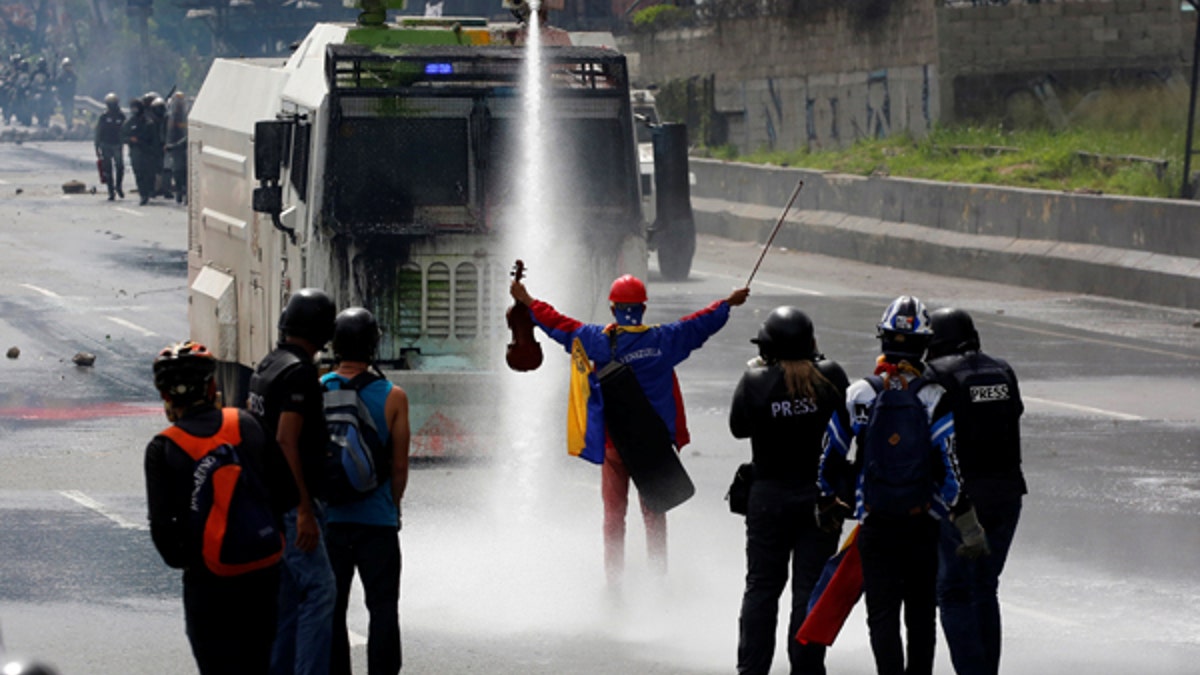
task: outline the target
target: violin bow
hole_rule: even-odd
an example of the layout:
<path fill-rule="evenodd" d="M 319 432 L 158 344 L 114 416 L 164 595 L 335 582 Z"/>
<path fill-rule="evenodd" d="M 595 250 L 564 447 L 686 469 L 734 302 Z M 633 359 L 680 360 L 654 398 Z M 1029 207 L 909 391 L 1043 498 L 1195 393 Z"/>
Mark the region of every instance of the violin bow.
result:
<path fill-rule="evenodd" d="M 774 239 L 786 218 L 788 213 L 801 190 L 805 182 L 801 179 L 797 184 L 777 222 L 771 232 L 749 277 L 744 287 L 749 287 Z"/>

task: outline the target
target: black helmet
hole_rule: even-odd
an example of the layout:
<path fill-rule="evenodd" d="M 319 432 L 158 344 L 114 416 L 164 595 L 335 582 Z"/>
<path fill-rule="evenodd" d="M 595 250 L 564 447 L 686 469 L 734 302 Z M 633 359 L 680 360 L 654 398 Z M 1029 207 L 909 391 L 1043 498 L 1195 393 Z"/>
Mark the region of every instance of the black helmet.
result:
<path fill-rule="evenodd" d="M 929 325 L 929 315 L 923 302 L 914 296 L 905 295 L 896 298 L 886 309 L 877 328 L 877 337 L 881 339 L 883 353 L 889 356 L 920 359 L 924 353 L 932 332 Z"/>
<path fill-rule="evenodd" d="M 764 321 L 756 337 L 750 341 L 759 346 L 760 355 L 767 360 L 797 360 L 812 359 L 816 353 L 813 323 L 805 313 L 796 307 L 782 306 L 773 310 Z"/>
<path fill-rule="evenodd" d="M 129 106 L 132 113 L 137 113 L 142 112 L 145 106 L 144 102 L 139 98 L 134 98 L 130 100 Z"/>
<path fill-rule="evenodd" d="M 332 345 L 334 356 L 339 360 L 370 362 L 374 357 L 380 334 L 378 323 L 370 311 L 361 307 L 352 307 L 339 313 L 334 322 Z"/>
<path fill-rule="evenodd" d="M 160 351 L 153 363 L 154 382 L 157 389 L 176 405 L 187 405 L 207 398 L 210 384 L 215 376 L 216 360 L 213 354 L 202 344 L 190 341 L 185 341 L 167 347 Z"/>
<path fill-rule="evenodd" d="M 930 325 L 933 335 L 927 350 L 928 358 L 931 359 L 950 354 L 958 354 L 968 351 L 978 351 L 980 347 L 979 337 L 970 315 L 965 310 L 954 308 L 942 308 L 930 313 Z"/>
<path fill-rule="evenodd" d="M 332 335 L 336 310 L 333 302 L 323 290 L 316 288 L 305 288 L 298 291 L 291 296 L 279 319 L 279 331 L 281 340 L 286 337 L 296 337 L 308 340 L 319 349 L 329 341 Z"/>
<path fill-rule="evenodd" d="M 114 92 L 110 92 L 105 96 L 104 101 L 107 107 L 111 109 L 117 109 L 119 106 L 119 99 L 118 95 Z"/>

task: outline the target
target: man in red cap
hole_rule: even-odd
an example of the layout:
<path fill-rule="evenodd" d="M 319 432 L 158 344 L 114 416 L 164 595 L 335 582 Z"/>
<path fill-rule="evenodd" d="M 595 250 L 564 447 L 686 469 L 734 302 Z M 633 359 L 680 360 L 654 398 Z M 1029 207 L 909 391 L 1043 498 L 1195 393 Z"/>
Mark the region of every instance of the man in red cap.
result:
<path fill-rule="evenodd" d="M 513 298 L 528 307 L 535 324 L 570 353 L 576 340 L 598 371 L 611 361 L 616 360 L 630 367 L 652 407 L 665 424 L 677 451 L 689 442 L 683 403 L 674 368 L 724 326 L 728 319 L 731 307 L 743 304 L 749 295 L 749 288 L 742 288 L 696 312 L 671 323 L 651 326 L 643 323 L 647 294 L 644 283 L 632 275 L 624 275 L 613 282 L 609 295 L 610 307 L 616 322 L 608 325 L 586 324 L 561 314 L 546 302 L 533 299 L 521 281 L 513 281 L 510 291 Z M 601 488 L 604 506 L 605 566 L 609 585 L 617 585 L 623 575 L 625 526 L 630 476 L 616 449 L 605 434 L 589 432 L 602 428 L 603 411 L 600 397 L 589 398 L 587 445 L 580 456 L 603 464 Z M 666 572 L 666 514 L 648 509 L 643 498 L 642 503 L 649 556 L 657 571 Z"/>

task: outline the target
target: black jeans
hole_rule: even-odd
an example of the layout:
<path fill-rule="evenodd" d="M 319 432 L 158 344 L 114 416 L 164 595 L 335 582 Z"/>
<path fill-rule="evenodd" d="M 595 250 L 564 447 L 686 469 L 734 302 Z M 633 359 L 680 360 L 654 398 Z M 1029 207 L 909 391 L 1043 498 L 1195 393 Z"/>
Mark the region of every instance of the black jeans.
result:
<path fill-rule="evenodd" d="M 820 531 L 814 521 L 815 491 L 811 485 L 759 480 L 751 486 L 746 519 L 747 541 L 747 576 L 739 623 L 738 674 L 765 674 L 769 672 L 775 648 L 776 621 L 779 597 L 788 581 L 790 560 L 792 593 L 789 625 L 785 635 L 792 674 L 823 675 L 825 647 L 821 645 L 801 645 L 794 638 L 806 615 L 811 592 L 827 560 L 836 550 L 839 535 Z"/>
<path fill-rule="evenodd" d="M 869 514 L 864 521 L 857 538 L 862 564 L 870 641 L 878 675 L 928 675 L 932 672 L 936 637 L 936 610 L 935 587 L 938 568 L 937 546 L 939 533 L 939 522 L 927 515 L 892 518 Z M 907 649 L 903 646 L 900 631 L 901 607 L 906 631 Z"/>
<path fill-rule="evenodd" d="M 271 651 L 275 635 L 279 590 L 280 566 L 276 565 L 266 569 L 232 577 L 217 577 L 204 571 L 187 570 L 183 577 L 183 597 L 187 635 L 201 675 L 266 675 L 269 671 Z"/>
<path fill-rule="evenodd" d="M 351 675 L 351 664 L 346 619 L 351 585 L 356 569 L 362 582 L 369 621 L 367 641 L 368 671 L 369 675 L 396 675 L 401 669 L 401 645 L 399 621 L 399 597 L 401 566 L 401 556 L 397 529 L 392 527 L 330 522 L 327 527 L 325 543 L 336 581 L 337 594 L 333 618 L 333 640 L 331 652 L 331 675 Z"/>

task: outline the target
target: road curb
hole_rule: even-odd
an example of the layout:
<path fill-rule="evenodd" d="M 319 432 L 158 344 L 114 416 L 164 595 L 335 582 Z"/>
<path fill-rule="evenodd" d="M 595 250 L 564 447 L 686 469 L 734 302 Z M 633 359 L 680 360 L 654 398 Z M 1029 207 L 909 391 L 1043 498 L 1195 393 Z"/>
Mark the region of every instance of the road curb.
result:
<path fill-rule="evenodd" d="M 820 208 L 794 208 L 775 240 L 775 245 L 875 264 L 934 271 L 939 274 L 1059 291 L 1097 295 L 1200 310 L 1200 204 L 1174 200 L 1125 199 L 896 179 L 864 178 L 705 160 L 691 160 L 695 182 L 692 202 L 698 231 L 735 240 L 765 242 L 797 180 L 807 182 L 797 205 Z"/>

